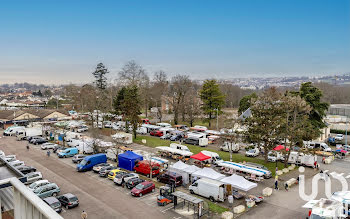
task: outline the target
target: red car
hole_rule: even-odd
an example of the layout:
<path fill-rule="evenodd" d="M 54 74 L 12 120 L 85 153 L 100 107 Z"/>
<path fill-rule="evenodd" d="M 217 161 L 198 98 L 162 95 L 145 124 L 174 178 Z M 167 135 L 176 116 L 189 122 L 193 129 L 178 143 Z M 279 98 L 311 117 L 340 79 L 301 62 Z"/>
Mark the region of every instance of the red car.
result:
<path fill-rule="evenodd" d="M 150 135 L 154 136 L 158 136 L 159 137 L 163 136 L 163 132 L 161 131 L 152 131 L 151 130 Z"/>
<path fill-rule="evenodd" d="M 131 194 L 132 196 L 141 197 L 141 196 L 155 191 L 155 184 L 150 181 L 146 181 L 139 184 L 131 190 Z"/>
<path fill-rule="evenodd" d="M 145 124 L 150 124 L 150 123 L 149 119 L 145 118 L 146 119 L 142 119 L 142 123 Z"/>

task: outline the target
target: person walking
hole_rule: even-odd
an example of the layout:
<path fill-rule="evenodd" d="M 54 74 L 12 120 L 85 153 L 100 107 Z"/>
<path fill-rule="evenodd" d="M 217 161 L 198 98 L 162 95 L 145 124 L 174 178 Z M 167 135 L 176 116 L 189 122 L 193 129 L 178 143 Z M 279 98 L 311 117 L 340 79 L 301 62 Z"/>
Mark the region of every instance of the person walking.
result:
<path fill-rule="evenodd" d="M 83 219 L 87 219 L 88 216 L 86 212 L 84 210 L 81 215 L 81 218 Z"/>
<path fill-rule="evenodd" d="M 285 185 L 285 190 L 288 191 L 288 183 L 286 181 L 284 185 Z"/>
<path fill-rule="evenodd" d="M 51 153 L 49 149 L 47 152 L 47 156 L 50 157 L 50 153 Z"/>
<path fill-rule="evenodd" d="M 275 190 L 279 190 L 278 185 L 278 179 L 276 179 L 275 182 Z"/>
<path fill-rule="evenodd" d="M 29 142 L 26 146 L 26 147 L 29 152 Z"/>

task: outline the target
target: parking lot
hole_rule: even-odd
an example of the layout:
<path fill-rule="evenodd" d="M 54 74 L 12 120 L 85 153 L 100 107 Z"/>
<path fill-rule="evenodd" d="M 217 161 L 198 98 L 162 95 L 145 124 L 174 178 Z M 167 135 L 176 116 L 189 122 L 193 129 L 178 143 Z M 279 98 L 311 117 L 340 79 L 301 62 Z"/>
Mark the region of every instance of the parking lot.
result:
<path fill-rule="evenodd" d="M 60 159 L 54 154 L 49 157 L 46 156 L 46 151 L 40 149 L 40 146 L 31 145 L 29 150 L 26 149 L 27 141 L 17 141 L 12 137 L 2 137 L 0 140 L 0 149 L 7 154 L 15 154 L 18 160 L 22 160 L 28 165 L 36 167 L 38 171 L 42 172 L 44 178 L 57 184 L 62 189 L 60 194 L 69 193 L 73 193 L 79 198 L 80 204 L 78 207 L 68 210 L 64 208 L 61 214 L 64 218 L 80 218 L 80 215 L 83 210 L 87 212 L 89 218 L 141 218 L 147 216 L 154 218 L 166 218 L 181 219 L 180 215 L 171 210 L 172 204 L 165 207 L 159 207 L 156 202 L 159 191 L 158 189 L 154 192 L 139 198 L 132 197 L 129 190 L 116 185 L 110 180 L 103 178 L 92 172 L 78 173 L 75 169 L 75 165 L 70 158 Z"/>

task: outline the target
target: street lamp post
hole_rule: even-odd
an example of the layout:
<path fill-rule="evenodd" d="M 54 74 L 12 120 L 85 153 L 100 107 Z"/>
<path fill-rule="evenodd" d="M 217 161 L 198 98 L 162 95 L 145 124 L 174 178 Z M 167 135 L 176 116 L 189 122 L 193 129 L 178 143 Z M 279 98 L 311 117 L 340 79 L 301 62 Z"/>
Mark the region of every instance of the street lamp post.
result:
<path fill-rule="evenodd" d="M 217 113 L 216 117 L 217 119 L 216 124 L 216 128 L 218 131 L 218 108 L 215 109 Z"/>

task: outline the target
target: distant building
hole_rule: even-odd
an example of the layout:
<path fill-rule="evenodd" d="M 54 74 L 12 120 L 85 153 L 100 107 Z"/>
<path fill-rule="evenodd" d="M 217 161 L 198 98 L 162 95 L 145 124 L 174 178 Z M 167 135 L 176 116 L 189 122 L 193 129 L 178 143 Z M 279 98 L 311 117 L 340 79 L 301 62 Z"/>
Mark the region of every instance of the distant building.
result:
<path fill-rule="evenodd" d="M 328 110 L 328 114 L 331 115 L 336 115 L 350 117 L 350 104 L 331 104 Z"/>
<path fill-rule="evenodd" d="M 5 129 L 6 128 L 15 124 L 21 125 L 26 124 L 33 121 L 54 121 L 58 120 L 63 119 L 69 116 L 69 112 L 61 110 L 38 109 L 26 109 L 24 110 L 0 110 L 0 127 Z"/>

